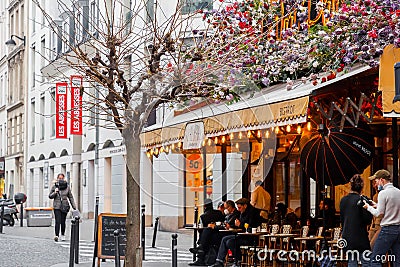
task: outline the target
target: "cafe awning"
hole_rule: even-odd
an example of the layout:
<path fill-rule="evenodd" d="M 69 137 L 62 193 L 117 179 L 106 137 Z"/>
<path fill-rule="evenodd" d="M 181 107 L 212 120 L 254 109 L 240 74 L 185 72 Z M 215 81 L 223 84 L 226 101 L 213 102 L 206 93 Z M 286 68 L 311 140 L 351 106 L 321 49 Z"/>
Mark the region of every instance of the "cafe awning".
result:
<path fill-rule="evenodd" d="M 395 86 L 394 67 L 395 63 L 400 62 L 400 49 L 396 48 L 392 45 L 385 46 L 385 48 L 380 60 L 379 79 L 379 89 L 382 93 L 383 117 L 400 117 L 400 102 L 393 103 L 393 99 L 395 95 Z"/>
<path fill-rule="evenodd" d="M 315 86 L 309 82 L 305 84 L 300 82 L 294 86 L 292 90 L 286 90 L 286 84 L 279 84 L 271 87 L 266 90 L 259 93 L 250 98 L 231 105 L 213 103 L 204 107 L 174 116 L 173 112 L 161 123 L 150 126 L 145 129 L 141 136 L 142 147 L 152 147 L 172 144 L 181 141 L 184 137 L 186 124 L 200 121 L 204 123 L 204 127 L 205 137 L 212 137 L 232 133 L 251 130 L 266 129 L 271 127 L 302 123 L 307 122 L 307 112 L 309 101 L 309 96 L 314 92 L 326 86 L 361 73 L 371 68 L 366 66 L 354 68 L 349 72 L 337 77 L 324 83 L 320 83 Z"/>

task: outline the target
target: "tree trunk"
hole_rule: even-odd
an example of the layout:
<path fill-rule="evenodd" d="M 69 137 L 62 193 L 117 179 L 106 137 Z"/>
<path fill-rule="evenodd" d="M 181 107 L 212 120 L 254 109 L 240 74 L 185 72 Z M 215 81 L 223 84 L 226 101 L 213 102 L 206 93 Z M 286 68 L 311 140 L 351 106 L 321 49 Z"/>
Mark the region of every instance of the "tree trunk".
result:
<path fill-rule="evenodd" d="M 140 166 L 141 146 L 140 139 L 138 134 L 129 134 L 133 132 L 138 133 L 135 131 L 128 131 L 123 134 L 125 142 L 126 150 L 127 191 L 127 212 L 126 231 L 127 240 L 125 264 L 126 267 L 142 267 L 142 258 L 137 256 L 142 250 L 140 247 L 140 220 L 141 216 L 140 195 Z"/>

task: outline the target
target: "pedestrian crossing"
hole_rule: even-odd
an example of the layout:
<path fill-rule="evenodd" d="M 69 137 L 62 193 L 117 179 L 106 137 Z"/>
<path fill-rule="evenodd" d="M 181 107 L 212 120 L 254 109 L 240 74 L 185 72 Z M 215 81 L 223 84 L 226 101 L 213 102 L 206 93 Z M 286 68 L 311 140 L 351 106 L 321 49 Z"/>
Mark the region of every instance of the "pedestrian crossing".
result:
<path fill-rule="evenodd" d="M 145 262 L 171 262 L 172 258 L 172 253 L 171 248 L 165 247 L 158 247 L 154 248 L 150 247 L 145 247 Z M 81 240 L 79 244 L 79 253 L 80 257 L 84 258 L 88 258 L 92 259 L 94 251 L 94 242 L 90 241 L 83 241 Z M 193 255 L 187 251 L 183 251 L 178 249 L 177 255 L 178 257 L 178 261 L 184 261 L 189 262 L 193 260 Z M 61 241 L 56 243 L 61 246 L 69 249 L 70 245 L 70 241 Z"/>

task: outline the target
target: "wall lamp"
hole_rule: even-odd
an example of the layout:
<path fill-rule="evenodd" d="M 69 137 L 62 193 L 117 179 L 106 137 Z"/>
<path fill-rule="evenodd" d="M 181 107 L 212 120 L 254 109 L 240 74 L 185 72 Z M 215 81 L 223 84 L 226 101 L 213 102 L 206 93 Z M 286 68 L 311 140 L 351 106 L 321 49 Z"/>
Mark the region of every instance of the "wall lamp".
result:
<path fill-rule="evenodd" d="M 4 43 L 10 48 L 11 48 L 15 46 L 16 46 L 16 42 L 13 40 L 13 36 L 14 37 L 22 41 L 23 41 L 23 45 L 25 46 L 25 36 L 21 37 L 20 37 L 16 35 L 11 35 L 11 38 L 7 41 Z"/>

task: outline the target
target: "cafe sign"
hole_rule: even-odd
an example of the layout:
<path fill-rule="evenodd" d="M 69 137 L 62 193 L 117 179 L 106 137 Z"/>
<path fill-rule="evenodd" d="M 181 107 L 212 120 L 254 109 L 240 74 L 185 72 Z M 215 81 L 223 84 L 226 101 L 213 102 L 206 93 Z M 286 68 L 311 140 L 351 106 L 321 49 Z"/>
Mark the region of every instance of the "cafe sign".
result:
<path fill-rule="evenodd" d="M 202 142 L 204 139 L 204 123 L 202 121 L 198 122 L 190 123 L 186 124 L 185 132 L 183 142 L 183 149 L 197 149 L 201 148 Z"/>

